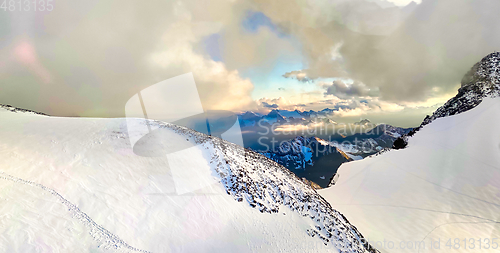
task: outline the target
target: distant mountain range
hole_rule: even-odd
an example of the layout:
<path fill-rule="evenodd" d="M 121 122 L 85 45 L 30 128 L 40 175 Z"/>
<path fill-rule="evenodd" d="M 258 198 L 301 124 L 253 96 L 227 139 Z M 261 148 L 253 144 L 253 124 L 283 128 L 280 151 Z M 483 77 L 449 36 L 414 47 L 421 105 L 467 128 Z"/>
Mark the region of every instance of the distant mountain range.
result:
<path fill-rule="evenodd" d="M 355 160 L 359 160 L 391 147 L 396 139 L 408 133 L 413 128 L 402 128 L 384 124 L 380 124 L 367 132 L 355 134 L 338 140 L 328 141 L 314 136 L 310 137 L 298 136 L 288 141 L 283 141 L 276 149 L 261 151 L 260 153 L 280 164 L 288 168 L 298 176 L 313 182 L 324 188 L 328 186 L 338 167 L 343 163 Z M 365 119 L 354 124 L 371 124 L 371 121 Z"/>
<path fill-rule="evenodd" d="M 281 165 L 287 168 L 298 176 L 313 182 L 323 188 L 327 186 L 331 178 L 339 166 L 343 163 L 354 160 L 350 156 L 334 145 L 322 139 L 315 137 L 306 138 L 302 136 L 298 136 L 293 139 L 288 141 L 282 142 L 280 146 L 275 150 L 266 151 L 260 153 Z"/>
<path fill-rule="evenodd" d="M 336 124 L 336 122 L 328 118 L 333 116 L 333 112 L 337 110 L 326 108 L 320 111 L 302 111 L 296 110 L 292 111 L 275 109 L 267 114 L 263 114 L 257 113 L 250 111 L 242 113 L 238 115 L 240 122 L 241 127 L 255 126 L 260 120 L 262 124 L 276 124 L 274 123 L 283 124 L 287 123 L 290 124 L 304 124 L 321 122 L 325 123 Z"/>
<path fill-rule="evenodd" d="M 255 132 L 259 132 L 266 128 L 266 135 L 253 134 L 255 139 L 245 137 L 245 146 L 260 153 L 288 169 L 317 188 L 323 188 L 328 186 L 340 165 L 347 162 L 361 159 L 392 147 L 395 140 L 411 131 L 414 128 L 405 128 L 397 127 L 386 124 L 375 124 L 367 119 L 363 119 L 358 122 L 348 124 L 338 123 L 333 120 L 335 109 L 326 108 L 320 111 L 302 111 L 296 110 L 292 111 L 275 109 L 266 114 L 262 114 L 249 111 L 238 115 L 240 126 L 244 132 L 249 129 Z M 303 126 L 313 131 L 293 131 L 289 134 L 278 133 L 274 135 L 267 131 L 283 125 Z M 326 129 L 330 128 L 336 130 L 321 134 L 320 128 Z M 348 131 L 337 131 L 343 128 Z"/>

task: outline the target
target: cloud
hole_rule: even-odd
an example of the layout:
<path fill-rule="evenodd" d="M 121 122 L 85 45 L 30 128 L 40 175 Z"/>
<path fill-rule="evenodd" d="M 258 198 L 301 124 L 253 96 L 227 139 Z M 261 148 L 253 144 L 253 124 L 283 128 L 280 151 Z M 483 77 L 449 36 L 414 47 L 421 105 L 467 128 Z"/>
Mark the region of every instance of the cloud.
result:
<path fill-rule="evenodd" d="M 294 110 L 297 109 L 302 110 L 303 108 L 302 104 L 297 104 L 292 102 L 288 100 L 283 97 L 278 97 L 280 98 L 262 98 L 257 101 L 257 105 L 258 104 L 263 108 L 268 111 L 270 109 L 290 110 Z"/>
<path fill-rule="evenodd" d="M 339 79 L 334 81 L 331 85 L 326 85 L 326 90 L 325 95 L 334 95 L 340 98 L 359 97 L 369 96 L 373 97 L 378 96 L 378 91 L 375 89 L 371 89 L 362 83 L 357 81 L 353 81 L 352 83 L 347 83 Z"/>
<path fill-rule="evenodd" d="M 303 71 L 290 71 L 292 72 L 288 72 L 284 74 L 283 73 L 283 77 L 288 78 L 292 78 L 302 82 L 309 82 L 313 81 L 311 79 L 307 77 L 307 73 L 306 73 Z"/>
<path fill-rule="evenodd" d="M 335 105 L 336 110 L 332 115 L 339 117 L 354 117 L 384 112 L 387 113 L 387 112 L 392 113 L 401 111 L 405 109 L 405 107 L 398 104 L 382 101 L 376 98 L 368 100 L 361 101 L 354 99 L 339 103 Z"/>
<path fill-rule="evenodd" d="M 205 109 L 247 110 L 268 108 L 260 101 L 253 101 L 251 96 L 254 86 L 245 74 L 259 69 L 272 70 L 281 59 L 301 59 L 303 67 L 282 76 L 306 82 L 323 78 L 351 79 L 355 82 L 332 83 L 324 87 L 316 87 L 317 95 L 308 95 L 309 89 L 286 87 L 287 98 L 293 102 L 263 100 L 268 104 L 290 109 L 308 106 L 332 105 L 340 101 L 321 102 L 325 93 L 340 100 L 357 100 L 361 103 L 355 107 L 373 110 L 368 104 L 375 105 L 375 97 L 381 107 L 391 109 L 391 104 L 417 108 L 434 103 L 433 97 L 440 98 L 455 91 L 463 75 L 477 61 L 500 46 L 500 34 L 496 33 L 500 19 L 495 10 L 500 9 L 500 2 L 487 0 L 425 0 L 411 13 L 402 8 L 389 6 L 382 8 L 372 1 L 354 0 L 313 1 L 309 0 L 286 1 L 242 0 L 233 1 L 217 0 L 209 2 L 175 0 L 148 4 L 118 1 L 74 1 L 63 1 L 51 12 L 43 13 L 25 12 L 3 17 L 0 27 L 3 32 L 0 44 L 0 102 L 63 116 L 123 116 L 123 104 L 140 90 L 158 82 L 188 72 L 193 72 Z M 255 25 L 249 30 L 243 24 L 249 12 L 258 14 L 266 25 Z M 209 52 L 203 42 L 215 35 L 217 51 Z M 372 97 L 363 104 L 359 97 Z M 213 62 L 210 53 L 218 60 Z"/>
<path fill-rule="evenodd" d="M 306 82 L 320 78 L 350 78 L 351 74 L 346 67 L 350 59 L 344 57 L 343 49 L 350 47 L 363 48 L 373 40 L 379 40 L 382 36 L 372 36 L 391 34 L 409 14 L 396 7 L 384 9 L 375 3 L 362 0 L 350 1 L 341 0 L 327 1 L 309 1 L 305 0 L 291 1 L 274 1 L 270 4 L 266 1 L 256 0 L 257 7 L 277 24 L 301 42 L 302 52 L 306 58 L 305 62 L 306 68 L 286 73 L 282 76 Z M 375 46 L 370 45 L 366 50 Z"/>
<path fill-rule="evenodd" d="M 193 34 L 187 33 L 184 38 L 179 36 L 183 33 L 179 30 L 188 30 L 191 24 L 187 22 L 173 24 L 177 27 L 164 35 L 163 45 L 174 44 L 170 47 L 166 46 L 164 50 L 151 54 L 152 69 L 163 70 L 174 70 L 178 68 L 192 71 L 195 78 L 204 109 L 219 110 L 233 110 L 235 111 L 256 108 L 255 102 L 251 99 L 250 94 L 253 89 L 253 85 L 249 79 L 242 78 L 237 70 L 228 70 L 223 62 L 216 62 L 197 54 L 193 50 L 192 45 L 181 43 L 196 38 Z M 209 27 L 198 27 L 201 29 L 209 29 Z M 210 24 L 205 25 L 210 26 Z"/>
<path fill-rule="evenodd" d="M 262 102 L 261 103 L 263 107 L 276 109 L 280 107 L 276 104 L 270 104 L 264 101 Z"/>
<path fill-rule="evenodd" d="M 427 99 L 433 94 L 432 90 L 438 86 L 443 94 L 453 92 L 465 73 L 478 61 L 486 55 L 498 49 L 500 42 L 500 36 L 497 32 L 500 18 L 494 10 L 500 8 L 500 2 L 483 0 L 477 1 L 453 0 L 429 0 L 422 2 L 400 28 L 378 46 L 376 50 L 370 52 L 350 51 L 350 62 L 347 67 L 353 73 L 353 77 L 373 86 L 380 87 L 381 93 L 384 99 L 394 101 L 422 101 Z M 454 8 L 451 12 L 449 8 Z"/>
<path fill-rule="evenodd" d="M 313 102 L 306 104 L 307 108 L 318 111 L 326 108 L 333 109 L 333 117 L 350 117 L 357 116 L 368 115 L 376 113 L 396 113 L 401 111 L 407 108 L 406 106 L 401 104 L 383 101 L 376 97 L 368 97 L 361 99 L 356 97 L 352 97 L 347 99 L 341 99 L 337 97 L 333 97 L 333 98 L 320 101 Z"/>
<path fill-rule="evenodd" d="M 367 4 L 363 0 L 349 1 L 340 0 L 328 1 L 275 1 L 270 4 L 265 1 L 256 0 L 261 11 L 286 30 L 301 41 L 307 60 L 307 68 L 301 70 L 309 79 L 324 78 L 348 78 L 359 81 L 371 88 L 379 88 L 381 100 L 397 102 L 415 102 L 424 101 L 435 95 L 433 88 L 440 87 L 440 95 L 451 93 L 459 83 L 463 75 L 478 61 L 487 54 L 499 49 L 500 35 L 497 31 L 500 17 L 495 10 L 500 9 L 500 2 L 485 0 L 474 1 L 462 0 L 427 0 L 418 5 L 410 15 L 402 8 L 381 8 L 374 3 Z M 339 51 L 342 57 L 334 60 L 331 56 L 332 49 L 341 42 Z"/>
<path fill-rule="evenodd" d="M 0 102 L 63 116 L 124 116 L 124 105 L 128 99 L 142 89 L 169 78 L 189 72 L 193 73 L 204 108 L 211 109 L 240 110 L 258 107 L 251 97 L 253 85 L 249 79 L 243 78 L 237 70 L 229 68 L 226 64 L 214 61 L 198 48 L 203 39 L 239 22 L 240 16 L 247 8 L 245 4 L 220 0 L 208 2 L 190 1 L 166 1 L 147 4 L 135 2 L 89 0 L 83 1 L 62 1 L 50 12 L 24 12 L 3 17 L 1 22 L 2 38 L 0 50 L 0 70 L 1 84 Z"/>
<path fill-rule="evenodd" d="M 328 96 L 321 100 L 317 99 L 304 103 L 295 103 L 286 99 L 281 97 L 272 99 L 268 98 L 263 98 L 258 101 L 259 105 L 268 112 L 270 108 L 264 108 L 263 101 L 270 105 L 277 104 L 279 109 L 293 110 L 297 109 L 302 111 L 307 110 L 311 110 L 320 111 L 326 108 L 333 109 L 332 117 L 336 118 L 340 122 L 353 119 L 359 120 L 359 117 L 368 118 L 374 122 L 383 122 L 397 126 L 412 127 L 418 126 L 426 115 L 433 112 L 440 105 L 447 101 L 454 94 L 445 94 L 447 95 L 437 96 L 422 102 L 393 102 L 381 100 L 379 97 L 357 97 L 341 98 L 334 96 Z"/>
<path fill-rule="evenodd" d="M 243 25 L 248 17 L 248 11 L 237 13 L 233 13 L 234 22 L 225 24 L 221 33 L 221 37 L 223 41 L 223 47 L 221 51 L 222 59 L 228 69 L 244 71 L 250 69 L 254 71 L 259 70 L 261 74 L 271 72 L 276 65 L 277 61 L 281 59 L 302 59 L 301 53 L 293 38 L 284 35 L 282 31 L 271 25 L 262 25 L 253 24 L 250 29 L 247 26 Z M 245 1 L 243 2 L 237 2 L 241 5 L 249 5 L 252 1 Z M 246 6 L 250 9 L 252 7 Z"/>

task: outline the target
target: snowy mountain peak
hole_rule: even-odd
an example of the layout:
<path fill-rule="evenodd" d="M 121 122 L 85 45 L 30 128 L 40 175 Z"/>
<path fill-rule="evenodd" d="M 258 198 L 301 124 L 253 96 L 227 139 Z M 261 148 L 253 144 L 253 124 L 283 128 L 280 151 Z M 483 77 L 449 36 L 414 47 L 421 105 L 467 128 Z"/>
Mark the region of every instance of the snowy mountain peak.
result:
<path fill-rule="evenodd" d="M 427 125 L 437 119 L 462 113 L 471 110 L 477 106 L 487 97 L 496 97 L 500 96 L 500 52 L 495 52 L 486 56 L 469 70 L 462 79 L 460 87 L 456 96 L 447 101 L 444 105 L 440 107 L 431 115 L 427 115 L 419 127 L 415 128 L 407 134 L 400 137 L 394 142 L 393 148 L 396 149 L 406 148 L 408 136 L 412 136 L 424 126 Z"/>
<path fill-rule="evenodd" d="M 421 127 L 428 124 L 438 118 L 454 115 L 467 111 L 475 107 L 481 103 L 485 97 L 496 97 L 500 95 L 500 52 L 495 52 L 485 57 L 479 62 L 475 64 L 467 74 L 463 77 L 460 88 L 457 95 L 448 101 L 434 112 L 431 116 L 427 116 L 422 123 Z"/>
<path fill-rule="evenodd" d="M 321 110 L 321 112 L 327 113 L 331 113 L 335 110 L 328 108 L 324 108 L 326 109 Z"/>
<path fill-rule="evenodd" d="M 275 119 L 277 119 L 279 121 L 284 121 L 286 120 L 284 116 L 282 116 L 278 110 L 273 110 L 268 114 L 267 113 L 266 118 Z"/>
<path fill-rule="evenodd" d="M 499 66 L 500 64 L 500 52 L 494 52 L 483 58 L 480 62 L 476 63 L 468 73 L 463 77 L 461 88 L 471 85 L 481 86 L 492 86 L 500 84 Z"/>
<path fill-rule="evenodd" d="M 262 116 L 258 114 L 251 111 L 248 111 L 242 114 L 240 114 L 241 119 L 245 120 L 258 118 Z"/>
<path fill-rule="evenodd" d="M 371 121 L 367 119 L 363 119 L 358 122 L 353 123 L 356 125 L 366 125 L 371 123 Z"/>

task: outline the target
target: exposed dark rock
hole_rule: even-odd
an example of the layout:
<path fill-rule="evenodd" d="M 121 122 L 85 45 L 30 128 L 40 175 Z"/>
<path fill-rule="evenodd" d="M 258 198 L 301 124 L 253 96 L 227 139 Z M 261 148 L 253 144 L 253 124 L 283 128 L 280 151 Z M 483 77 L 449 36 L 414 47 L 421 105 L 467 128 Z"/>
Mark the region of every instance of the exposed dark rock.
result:
<path fill-rule="evenodd" d="M 458 91 L 457 95 L 449 100 L 442 106 L 437 109 L 432 115 L 427 115 L 419 127 L 415 128 L 403 137 L 404 138 L 413 136 L 417 132 L 423 127 L 428 124 L 439 118 L 450 116 L 465 112 L 474 108 L 482 102 L 485 97 L 496 97 L 500 96 L 500 52 L 494 52 L 485 57 L 479 62 L 477 63 L 466 73 L 461 82 L 461 86 Z M 400 147 L 402 143 L 400 140 L 395 140 L 398 141 L 398 145 L 394 144 L 394 146 Z"/>

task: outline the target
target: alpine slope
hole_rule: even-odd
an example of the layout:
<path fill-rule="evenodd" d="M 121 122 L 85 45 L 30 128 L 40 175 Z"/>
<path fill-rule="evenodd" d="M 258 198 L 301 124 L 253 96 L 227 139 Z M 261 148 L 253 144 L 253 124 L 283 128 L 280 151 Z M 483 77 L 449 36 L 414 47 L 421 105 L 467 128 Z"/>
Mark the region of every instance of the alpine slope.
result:
<path fill-rule="evenodd" d="M 319 191 L 331 205 L 341 212 L 362 231 L 369 242 L 382 252 L 497 252 L 500 247 L 500 134 L 498 127 L 500 123 L 500 53 L 493 53 L 481 60 L 464 77 L 458 94 L 425 120 L 420 127 L 403 137 L 407 143 L 407 148 L 387 152 L 361 160 L 344 164 L 339 168 L 335 185 Z"/>
<path fill-rule="evenodd" d="M 157 121 L 148 121 L 148 124 L 162 131 L 157 137 L 176 151 L 161 157 L 138 156 L 131 147 L 128 128 L 134 119 L 67 118 L 46 116 L 4 105 L 0 109 L 0 252 L 333 252 L 379 252 L 364 241 L 362 234 L 340 213 L 334 209 L 313 189 L 285 168 L 263 156 L 221 139 L 196 132 L 190 129 Z M 136 124 L 144 124 L 143 120 L 137 119 Z"/>

